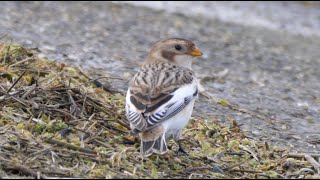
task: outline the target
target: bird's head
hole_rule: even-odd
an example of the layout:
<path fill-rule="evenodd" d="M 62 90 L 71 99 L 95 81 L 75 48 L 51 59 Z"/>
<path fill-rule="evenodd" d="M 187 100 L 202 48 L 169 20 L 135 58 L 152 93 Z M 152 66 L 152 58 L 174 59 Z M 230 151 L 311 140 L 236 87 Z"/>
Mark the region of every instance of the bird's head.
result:
<path fill-rule="evenodd" d="M 147 63 L 162 62 L 166 62 L 171 63 L 191 69 L 192 60 L 193 58 L 198 56 L 202 56 L 203 53 L 190 41 L 188 40 L 177 38 L 171 38 L 163 40 L 157 42 L 152 46 L 147 58 Z"/>

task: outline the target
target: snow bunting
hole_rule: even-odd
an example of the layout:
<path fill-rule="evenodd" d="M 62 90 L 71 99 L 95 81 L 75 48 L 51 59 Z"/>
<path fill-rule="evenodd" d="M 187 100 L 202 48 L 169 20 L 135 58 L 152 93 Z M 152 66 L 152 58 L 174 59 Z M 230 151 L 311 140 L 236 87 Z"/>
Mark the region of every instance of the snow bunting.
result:
<path fill-rule="evenodd" d="M 133 134 L 139 134 L 141 141 L 140 153 L 146 157 L 153 153 L 162 154 L 167 153 L 167 141 L 172 138 L 179 144 L 179 150 L 186 153 L 182 147 L 179 139 L 183 128 L 187 125 L 192 113 L 195 100 L 198 95 L 198 83 L 194 73 L 191 68 L 193 57 L 200 56 L 203 54 L 192 42 L 184 39 L 174 38 L 169 38 L 158 42 L 153 45 L 144 63 L 138 73 L 134 75 L 129 85 L 126 97 L 126 114 Z"/>

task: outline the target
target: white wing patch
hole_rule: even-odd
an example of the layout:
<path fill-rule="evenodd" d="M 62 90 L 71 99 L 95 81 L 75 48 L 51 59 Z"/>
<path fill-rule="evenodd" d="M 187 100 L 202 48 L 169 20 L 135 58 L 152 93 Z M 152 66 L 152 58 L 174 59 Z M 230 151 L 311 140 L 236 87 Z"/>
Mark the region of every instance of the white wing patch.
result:
<path fill-rule="evenodd" d="M 185 108 L 193 99 L 197 97 L 198 93 L 197 84 L 195 81 L 193 83 L 186 85 L 182 86 L 172 93 L 173 97 L 169 101 L 158 108 L 151 114 L 146 115 L 142 112 L 137 109 L 130 101 L 130 90 L 128 90 L 126 98 L 126 114 L 129 121 L 133 130 L 140 132 L 146 131 L 158 125 L 159 123 L 169 119 L 174 116 Z"/>

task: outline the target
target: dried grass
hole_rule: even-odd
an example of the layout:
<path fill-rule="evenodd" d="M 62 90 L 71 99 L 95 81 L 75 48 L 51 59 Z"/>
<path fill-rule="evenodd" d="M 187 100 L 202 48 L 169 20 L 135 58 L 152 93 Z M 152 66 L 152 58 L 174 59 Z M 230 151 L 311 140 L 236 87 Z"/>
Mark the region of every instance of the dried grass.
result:
<path fill-rule="evenodd" d="M 319 155 L 295 154 L 287 150 L 271 146 L 266 142 L 259 142 L 246 137 L 234 120 L 230 119 L 232 125 L 220 124 L 213 118 L 193 118 L 183 133 L 183 144 L 189 152 L 189 156 L 176 154 L 177 146 L 174 142 L 170 142 L 171 151 L 162 156 L 154 155 L 144 159 L 139 154 L 139 139 L 130 136 L 124 113 L 124 105 L 125 99 L 122 93 L 108 92 L 96 87 L 88 77 L 80 70 L 64 64 L 40 58 L 33 52 L 20 46 L 9 44 L 0 43 L 0 178 L 12 177 L 16 175 L 41 178 L 60 178 L 64 177 L 73 178 L 319 178 Z"/>

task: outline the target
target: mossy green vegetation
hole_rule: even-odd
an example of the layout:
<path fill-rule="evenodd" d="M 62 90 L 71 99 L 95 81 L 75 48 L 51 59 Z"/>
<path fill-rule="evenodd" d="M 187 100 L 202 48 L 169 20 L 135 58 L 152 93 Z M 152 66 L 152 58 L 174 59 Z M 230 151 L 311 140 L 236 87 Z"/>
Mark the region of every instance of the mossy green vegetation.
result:
<path fill-rule="evenodd" d="M 142 158 L 139 153 L 139 138 L 129 135 L 129 127 L 126 121 L 124 106 L 125 99 L 122 93 L 113 94 L 96 87 L 81 70 L 65 64 L 40 58 L 32 51 L 18 45 L 0 43 L 0 177 L 8 177 L 18 175 L 46 178 L 51 177 L 110 178 L 319 178 L 319 167 L 309 161 L 302 155 L 293 154 L 289 150 L 271 146 L 269 143 L 248 138 L 235 121 L 229 118 L 231 123 L 221 124 L 214 117 L 192 118 L 183 134 L 183 144 L 190 155 L 178 154 L 177 150 L 178 146 L 173 141 L 169 143 L 170 151 L 163 155 L 153 155 L 147 158 Z M 224 99 L 221 103 L 224 107 L 230 103 Z M 312 155 L 315 159 L 318 155 Z"/>

